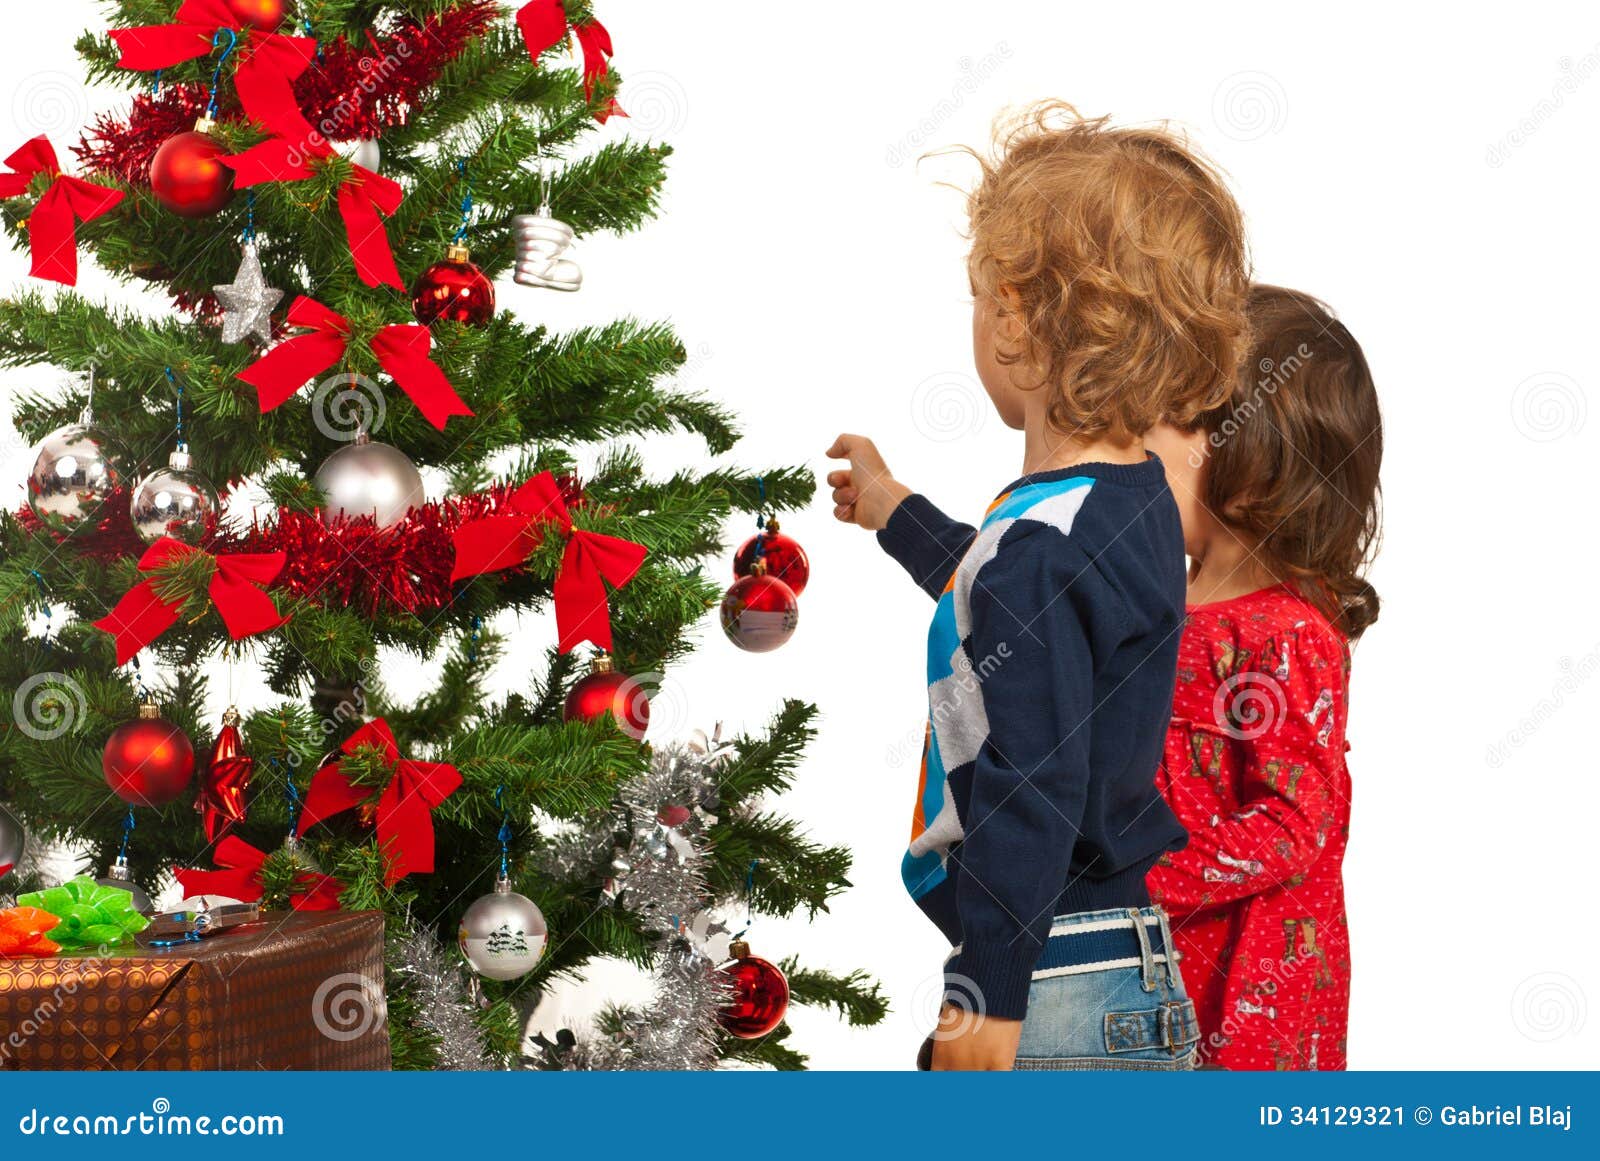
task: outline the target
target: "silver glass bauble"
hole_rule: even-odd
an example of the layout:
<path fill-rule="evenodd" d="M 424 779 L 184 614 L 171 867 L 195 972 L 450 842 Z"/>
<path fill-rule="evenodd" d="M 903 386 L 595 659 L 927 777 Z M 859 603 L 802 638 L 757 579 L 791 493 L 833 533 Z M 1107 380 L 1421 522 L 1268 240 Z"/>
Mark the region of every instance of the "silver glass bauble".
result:
<path fill-rule="evenodd" d="M 399 450 L 390 445 L 374 442 L 363 432 L 354 441 L 330 455 L 318 469 L 313 482 L 325 497 L 324 518 L 372 516 L 380 528 L 392 526 L 402 520 L 412 508 L 421 506 L 425 500 L 422 478 L 416 466 Z"/>
<path fill-rule="evenodd" d="M 81 421 L 56 430 L 43 439 L 28 482 L 27 498 L 30 509 L 42 520 L 70 529 L 99 519 L 101 505 L 122 483 L 123 450 L 110 435 L 93 423 L 91 413 L 85 408 Z"/>
<path fill-rule="evenodd" d="M 381 152 L 379 142 L 375 139 L 361 139 L 350 146 L 348 154 L 349 159 L 352 163 L 375 173 L 379 172 L 381 161 Z"/>
<path fill-rule="evenodd" d="M 214 525 L 219 507 L 216 491 L 208 479 L 192 468 L 192 461 L 186 447 L 181 446 L 172 452 L 167 466 L 151 473 L 134 489 L 130 504 L 130 515 L 136 531 L 147 544 L 168 536 L 189 545 L 198 545 Z"/>
<path fill-rule="evenodd" d="M 573 243 L 575 235 L 571 226 L 552 217 L 546 205 L 536 213 L 514 215 L 511 223 L 515 249 L 514 281 L 521 285 L 576 292 L 582 285 L 582 271 L 575 262 L 563 256 Z"/>
<path fill-rule="evenodd" d="M 0 873 L 6 868 L 20 864 L 26 849 L 26 835 L 21 823 L 4 805 L 0 805 Z"/>
<path fill-rule="evenodd" d="M 154 910 L 153 904 L 147 893 L 132 880 L 130 869 L 125 857 L 120 856 L 108 867 L 107 874 L 95 880 L 98 886 L 120 889 L 129 892 L 132 897 L 134 910 L 143 913 L 148 913 Z"/>
<path fill-rule="evenodd" d="M 487 978 L 504 981 L 520 977 L 532 970 L 541 957 L 548 939 L 548 929 L 541 911 L 530 899 L 512 891 L 509 878 L 499 877 L 493 893 L 481 897 L 470 905 L 462 918 L 458 934 L 458 946 L 474 971 Z"/>

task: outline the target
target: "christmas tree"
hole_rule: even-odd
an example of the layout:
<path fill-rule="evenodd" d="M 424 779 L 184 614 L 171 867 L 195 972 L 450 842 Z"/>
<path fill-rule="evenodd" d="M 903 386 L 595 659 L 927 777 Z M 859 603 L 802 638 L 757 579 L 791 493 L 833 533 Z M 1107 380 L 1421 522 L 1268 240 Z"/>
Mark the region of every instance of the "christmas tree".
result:
<path fill-rule="evenodd" d="M 639 438 L 692 432 L 715 457 L 738 439 L 729 410 L 669 383 L 686 352 L 669 326 L 628 319 L 558 335 L 516 320 L 516 307 L 581 283 L 571 239 L 640 227 L 654 215 L 671 149 L 594 130 L 627 110 L 609 35 L 584 0 L 538 0 L 509 12 L 489 0 L 117 0 L 77 45 L 91 81 L 128 87 L 132 106 L 99 119 L 68 154 L 39 138 L 14 152 L 0 184 L 7 233 L 43 281 L 0 302 L 0 364 L 63 367 L 71 386 L 14 403 L 17 430 L 41 449 L 26 509 L 0 515 L 0 683 L 16 693 L 17 725 L 0 733 L 0 802 L 38 838 L 76 843 L 96 875 L 125 852 L 136 885 L 155 894 L 175 867 L 186 888 L 229 884 L 269 908 L 382 909 L 389 925 L 388 1003 L 395 1066 L 698 1066 L 729 1058 L 800 1068 L 785 1028 L 747 1039 L 705 1027 L 730 996 L 711 960 L 719 914 L 818 914 L 846 884 L 849 858 L 762 804 L 788 786 L 815 724 L 813 707 L 784 702 L 765 732 L 690 747 L 641 744 L 650 690 L 725 587 L 703 569 L 731 516 L 798 508 L 814 490 L 808 471 L 716 467 L 652 477 Z M 544 989 L 599 956 L 619 956 L 657 972 L 658 1010 L 607 1010 L 594 1044 L 524 1040 L 525 1018 Z M 527 975 L 468 979 L 453 944 L 469 905 L 496 892 L 526 898 L 549 930 L 499 929 L 487 955 L 544 953 Z M 808 968 L 782 962 L 792 999 L 873 1024 L 886 1009 L 869 979 Z M 149 311 L 110 310 L 73 291 L 78 253 L 150 293 Z M 222 719 L 218 673 L 262 677 L 271 695 Z M 509 654 L 534 674 L 525 690 L 496 701 L 485 690 L 489 668 Z M 517 617 L 554 607 L 554 640 Z M 420 697 L 389 691 L 428 675 Z"/>

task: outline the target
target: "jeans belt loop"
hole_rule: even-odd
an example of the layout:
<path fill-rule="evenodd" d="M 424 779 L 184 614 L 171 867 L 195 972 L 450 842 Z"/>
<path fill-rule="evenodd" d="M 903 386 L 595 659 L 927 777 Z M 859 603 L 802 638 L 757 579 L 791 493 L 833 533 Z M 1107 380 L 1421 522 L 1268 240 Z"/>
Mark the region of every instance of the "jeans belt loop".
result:
<path fill-rule="evenodd" d="M 1144 992 L 1153 992 L 1156 988 L 1154 958 L 1143 916 L 1138 908 L 1128 908 L 1127 913 L 1134 926 L 1135 931 L 1141 950 L 1141 985 Z"/>
<path fill-rule="evenodd" d="M 1156 912 L 1163 941 L 1165 960 L 1166 979 L 1169 988 L 1176 989 L 1179 985 L 1177 970 L 1177 953 L 1172 936 L 1167 915 L 1164 909 L 1158 908 Z"/>

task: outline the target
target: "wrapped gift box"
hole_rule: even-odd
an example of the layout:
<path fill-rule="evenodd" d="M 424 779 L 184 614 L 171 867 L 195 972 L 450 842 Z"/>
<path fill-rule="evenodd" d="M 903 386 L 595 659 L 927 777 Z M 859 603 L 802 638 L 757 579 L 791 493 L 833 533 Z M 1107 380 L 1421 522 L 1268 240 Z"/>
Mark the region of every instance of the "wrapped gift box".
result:
<path fill-rule="evenodd" d="M 383 916 L 377 912 L 267 912 L 261 921 L 169 948 L 149 947 L 149 936 L 103 955 L 60 955 L 48 958 L 0 959 L 0 1070 L 254 1070 L 258 1069 L 381 1070 L 391 1067 L 383 982 Z"/>

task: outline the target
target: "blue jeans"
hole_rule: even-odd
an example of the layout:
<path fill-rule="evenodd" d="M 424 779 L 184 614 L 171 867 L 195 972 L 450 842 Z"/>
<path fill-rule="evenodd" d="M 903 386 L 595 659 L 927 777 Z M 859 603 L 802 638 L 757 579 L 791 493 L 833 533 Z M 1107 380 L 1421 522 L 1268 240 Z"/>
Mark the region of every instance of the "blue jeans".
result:
<path fill-rule="evenodd" d="M 1071 914 L 1053 919 L 1050 938 L 1033 975 L 1015 1066 L 1018 1070 L 1188 1070 L 1194 1067 L 1200 1034 L 1194 1006 L 1185 993 L 1165 914 L 1158 906 Z"/>

